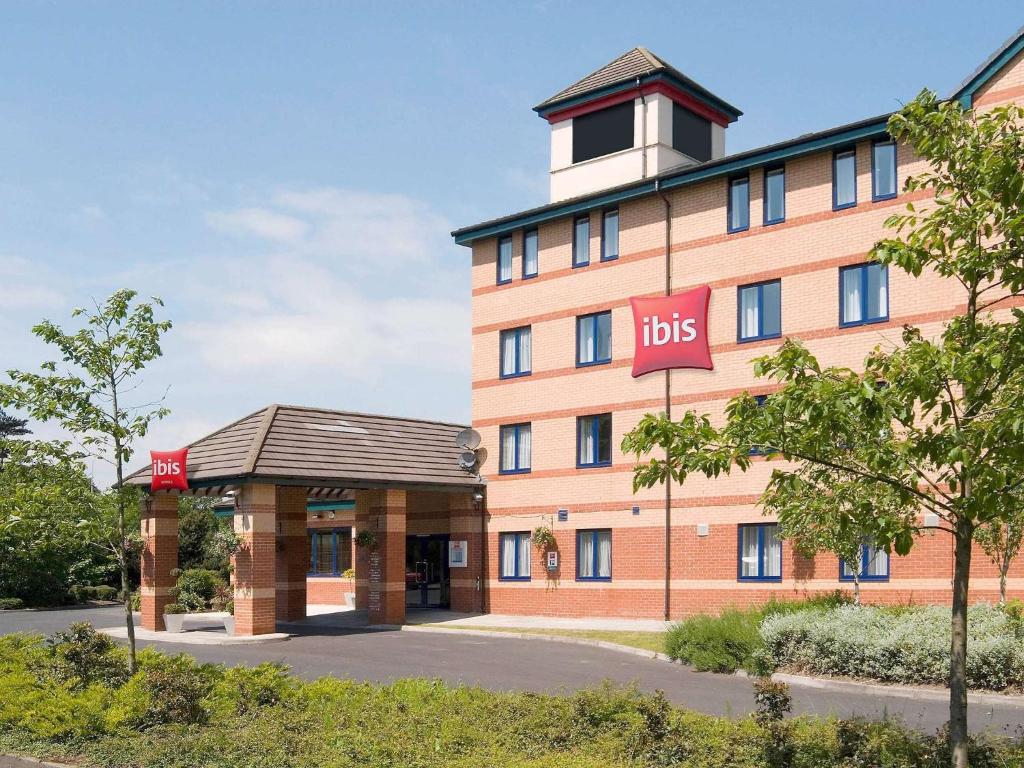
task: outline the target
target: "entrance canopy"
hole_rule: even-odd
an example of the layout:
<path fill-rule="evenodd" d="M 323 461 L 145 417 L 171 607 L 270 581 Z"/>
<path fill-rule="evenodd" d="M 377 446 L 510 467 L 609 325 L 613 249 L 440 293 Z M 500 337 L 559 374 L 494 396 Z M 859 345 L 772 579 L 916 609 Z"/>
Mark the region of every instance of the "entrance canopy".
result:
<path fill-rule="evenodd" d="M 190 490 L 203 495 L 219 495 L 241 483 L 265 482 L 277 485 L 305 486 L 313 498 L 341 498 L 345 489 L 474 490 L 484 482 L 476 475 L 459 466 L 460 449 L 454 439 L 464 426 L 446 423 L 276 404 L 268 406 L 188 445 L 187 474 Z M 152 469 L 148 466 L 129 475 L 126 484 L 150 486 Z"/>

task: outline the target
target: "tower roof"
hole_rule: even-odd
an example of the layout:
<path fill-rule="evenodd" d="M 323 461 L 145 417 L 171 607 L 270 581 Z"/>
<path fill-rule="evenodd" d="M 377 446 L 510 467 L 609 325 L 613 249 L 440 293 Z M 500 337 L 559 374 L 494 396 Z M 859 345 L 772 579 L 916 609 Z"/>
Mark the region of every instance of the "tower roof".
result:
<path fill-rule="evenodd" d="M 718 97 L 645 48 L 639 46 L 630 50 L 537 105 L 533 108 L 542 116 L 634 85 L 639 77 L 642 82 L 662 78 L 666 79 L 727 116 L 734 121 L 742 112 Z"/>

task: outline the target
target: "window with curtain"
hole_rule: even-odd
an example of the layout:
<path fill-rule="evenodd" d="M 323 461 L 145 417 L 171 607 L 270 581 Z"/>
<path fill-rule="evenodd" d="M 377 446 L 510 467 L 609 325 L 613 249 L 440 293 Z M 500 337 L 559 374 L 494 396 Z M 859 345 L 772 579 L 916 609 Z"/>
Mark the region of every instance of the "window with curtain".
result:
<path fill-rule="evenodd" d="M 781 280 L 775 280 L 753 285 L 738 287 L 738 312 L 739 342 L 779 337 L 781 333 Z"/>
<path fill-rule="evenodd" d="M 529 472 L 531 468 L 532 436 L 531 424 L 527 423 L 501 426 L 499 438 L 500 444 L 499 473 L 504 474 L 522 473 Z"/>
<path fill-rule="evenodd" d="M 498 242 L 497 275 L 497 284 L 509 283 L 512 279 L 512 241 L 511 237 L 501 237 Z"/>
<path fill-rule="evenodd" d="M 530 325 L 518 328 L 503 330 L 499 335 L 500 359 L 500 374 L 502 378 L 528 375 L 531 371 L 532 359 L 532 330 Z"/>
<path fill-rule="evenodd" d="M 577 366 L 584 366 L 611 362 L 611 311 L 577 317 Z"/>
<path fill-rule="evenodd" d="M 739 580 L 781 580 L 782 567 L 781 546 L 777 524 L 751 524 L 739 526 Z"/>
<path fill-rule="evenodd" d="M 579 467 L 596 466 L 606 466 L 611 464 L 611 450 L 612 420 L 611 413 L 580 417 L 577 421 L 578 427 L 578 458 L 577 462 Z"/>
<path fill-rule="evenodd" d="M 539 267 L 538 232 L 535 228 L 531 230 L 526 230 L 523 235 L 523 277 L 528 278 L 537 276 Z"/>
<path fill-rule="evenodd" d="M 589 250 L 590 246 L 590 227 L 589 216 L 583 216 L 577 218 L 574 223 L 573 250 L 572 256 L 573 262 L 573 267 L 576 267 L 588 265 L 590 260 Z"/>
<path fill-rule="evenodd" d="M 859 577 L 861 581 L 879 580 L 883 581 L 889 579 L 889 554 L 883 549 L 876 547 L 873 542 L 866 541 L 861 547 L 859 567 L 860 565 Z M 853 580 L 855 574 L 850 563 L 840 560 L 840 579 L 845 580 Z"/>
<path fill-rule="evenodd" d="M 764 178 L 764 224 L 768 225 L 784 221 L 785 217 L 785 168 L 774 168 L 765 171 Z"/>
<path fill-rule="evenodd" d="M 840 269 L 840 326 L 848 326 L 883 321 L 889 318 L 887 269 L 885 265 L 875 264 L 863 264 Z"/>
<path fill-rule="evenodd" d="M 310 530 L 310 564 L 309 573 L 316 575 L 339 575 L 352 566 L 352 541 L 350 527 L 330 530 Z"/>
<path fill-rule="evenodd" d="M 607 261 L 617 259 L 619 255 L 619 214 L 617 209 L 603 212 L 602 224 L 602 244 L 601 261 Z"/>
<path fill-rule="evenodd" d="M 854 148 L 835 153 L 833 160 L 833 209 L 838 210 L 855 206 L 857 201 L 856 192 L 856 154 Z"/>
<path fill-rule="evenodd" d="M 577 579 L 584 580 L 611 580 L 612 550 L 612 532 L 608 530 L 583 530 L 577 532 Z"/>
<path fill-rule="evenodd" d="M 890 140 L 873 143 L 872 148 L 872 194 L 873 200 L 882 200 L 895 197 L 897 193 L 896 148 L 895 142 Z"/>
<path fill-rule="evenodd" d="M 730 179 L 728 189 L 728 232 L 735 232 L 748 229 L 749 225 L 749 177 Z"/>
<path fill-rule="evenodd" d="M 529 532 L 500 533 L 500 578 L 504 580 L 529 580 L 530 576 L 531 556 L 531 536 Z"/>

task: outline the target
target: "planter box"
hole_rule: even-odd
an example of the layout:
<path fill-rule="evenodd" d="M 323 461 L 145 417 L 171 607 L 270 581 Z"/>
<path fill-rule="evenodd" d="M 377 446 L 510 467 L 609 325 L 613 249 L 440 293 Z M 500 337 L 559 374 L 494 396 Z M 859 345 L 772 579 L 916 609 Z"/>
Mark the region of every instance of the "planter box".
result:
<path fill-rule="evenodd" d="M 234 635 L 235 631 L 235 617 L 232 615 L 227 615 L 222 618 L 225 630 L 228 635 Z"/>
<path fill-rule="evenodd" d="M 166 631 L 172 633 L 181 633 L 183 624 L 186 614 L 164 614 L 164 620 Z"/>
<path fill-rule="evenodd" d="M 351 592 L 344 594 L 345 599 L 345 603 L 348 608 L 353 609 L 355 608 L 355 594 Z"/>

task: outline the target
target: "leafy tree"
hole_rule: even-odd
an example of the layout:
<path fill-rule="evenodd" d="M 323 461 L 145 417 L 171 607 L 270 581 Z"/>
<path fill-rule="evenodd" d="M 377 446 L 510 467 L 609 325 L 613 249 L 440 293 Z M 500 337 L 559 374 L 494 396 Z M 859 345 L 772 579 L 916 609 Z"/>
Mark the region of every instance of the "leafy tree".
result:
<path fill-rule="evenodd" d="M 972 545 L 978 527 L 1013 519 L 1024 480 L 1024 312 L 1006 299 L 1024 294 L 1024 131 L 1024 110 L 1013 105 L 975 114 L 925 91 L 888 121 L 889 134 L 912 147 L 928 168 L 906 182 L 906 191 L 926 190 L 934 197 L 886 220 L 896 236 L 877 243 L 871 258 L 919 277 L 926 270 L 960 284 L 964 304 L 932 339 L 915 327 L 904 327 L 899 343 L 870 352 L 860 373 L 844 368 L 824 368 L 798 341 L 786 340 L 776 353 L 755 360 L 755 375 L 773 380 L 778 388 L 761 406 L 745 394 L 727 405 L 724 425 L 714 426 L 708 416 L 688 412 L 676 423 L 662 415 L 648 415 L 623 441 L 623 451 L 655 456 L 635 467 L 635 489 L 671 480 L 682 482 L 693 472 L 710 476 L 750 467 L 750 447 L 770 445 L 787 463 L 774 468 L 765 501 L 787 517 L 795 509 L 791 495 L 827 494 L 837 482 L 860 482 L 870 498 L 888 491 L 892 498 L 868 531 L 876 543 L 906 555 L 913 545 L 920 513 L 934 513 L 954 539 L 954 572 L 951 620 L 950 747 L 952 764 L 958 768 L 968 765 L 966 657 L 968 604 Z"/>
<path fill-rule="evenodd" d="M 1007 575 L 1012 561 L 1019 553 L 1024 542 L 1024 506 L 1017 506 L 1018 513 L 1005 520 L 992 520 L 978 527 L 975 534 L 976 540 L 997 568 L 999 575 L 1000 596 L 999 601 L 1000 605 L 1005 605 L 1007 600 Z"/>
<path fill-rule="evenodd" d="M 55 360 L 42 363 L 42 374 L 8 370 L 12 384 L 0 385 L 0 404 L 16 406 L 39 420 L 54 420 L 77 437 L 85 449 L 114 465 L 116 476 L 114 495 L 116 516 L 111 526 L 98 517 L 85 522 L 115 557 L 119 566 L 129 646 L 130 671 L 136 668 L 135 637 L 130 601 L 130 562 L 138 555 L 138 528 L 128 531 L 129 508 L 136 509 L 136 490 L 124 487 L 124 466 L 133 456 L 135 440 L 145 436 L 152 422 L 169 413 L 159 402 L 128 405 L 123 398 L 139 385 L 138 378 L 147 364 L 161 355 L 160 336 L 171 328 L 170 321 L 155 319 L 154 307 L 163 303 L 154 297 L 151 303 L 136 301 L 136 291 L 121 289 L 91 309 L 75 309 L 71 316 L 85 320 L 81 328 L 69 334 L 47 319 L 33 327 L 33 333 L 58 349 L 65 369 L 59 372 Z"/>
<path fill-rule="evenodd" d="M 220 528 L 230 526 L 230 522 L 218 520 L 214 512 L 215 499 L 208 497 L 184 496 L 179 501 L 179 543 L 178 560 L 180 570 L 201 569 L 218 571 L 226 578 L 229 571 L 230 559 L 219 552 L 215 543 L 216 533 Z"/>
<path fill-rule="evenodd" d="M 9 454 L 9 449 L 6 443 L 13 437 L 17 437 L 30 434 L 32 432 L 27 427 L 27 420 L 22 419 L 6 414 L 4 410 L 0 407 L 0 472 L 3 471 L 4 464 Z"/>
<path fill-rule="evenodd" d="M 107 580 L 112 574 L 112 560 L 99 554 L 84 535 L 77 521 L 107 514 L 110 504 L 92 485 L 78 454 L 70 450 L 67 442 L 11 441 L 7 468 L 0 475 L 0 596 L 21 598 L 28 605 L 52 605 L 66 602 L 70 585 Z"/>

